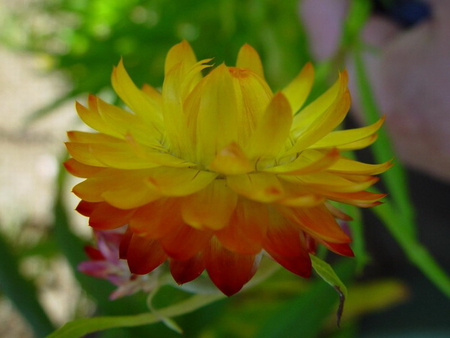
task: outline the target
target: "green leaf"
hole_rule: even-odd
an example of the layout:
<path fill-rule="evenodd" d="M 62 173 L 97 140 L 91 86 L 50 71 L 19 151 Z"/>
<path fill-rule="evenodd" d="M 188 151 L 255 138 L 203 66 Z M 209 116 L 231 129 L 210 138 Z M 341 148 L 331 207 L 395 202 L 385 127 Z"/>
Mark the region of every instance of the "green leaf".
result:
<path fill-rule="evenodd" d="M 339 305 L 337 313 L 337 323 L 339 327 L 340 321 L 343 311 L 345 299 L 347 298 L 347 289 L 344 283 L 340 279 L 331 266 L 327 263 L 314 255 L 311 254 L 310 256 L 312 263 L 312 265 L 317 274 L 327 283 L 330 285 L 338 292 L 340 301 L 339 300 Z"/>
<path fill-rule="evenodd" d="M 255 337 L 262 338 L 296 337 L 307 338 L 313 338 L 317 337 L 323 327 L 324 323 L 332 312 L 336 302 L 334 290 L 320 280 L 317 280 L 308 289 L 295 298 L 286 302 L 269 316 L 262 327 L 258 331 Z M 347 284 L 353 277 L 355 269 L 355 261 L 352 259 L 344 259 L 336 266 L 336 270 Z"/>

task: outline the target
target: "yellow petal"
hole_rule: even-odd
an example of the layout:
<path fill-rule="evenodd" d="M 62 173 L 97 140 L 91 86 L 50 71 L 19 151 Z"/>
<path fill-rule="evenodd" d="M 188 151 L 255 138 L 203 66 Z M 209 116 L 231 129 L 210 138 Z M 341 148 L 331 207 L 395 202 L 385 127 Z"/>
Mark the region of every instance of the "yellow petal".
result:
<path fill-rule="evenodd" d="M 165 62 L 165 76 L 172 70 L 172 68 L 180 63 L 183 63 L 186 71 L 191 67 L 197 63 L 197 60 L 195 54 L 192 49 L 189 43 L 185 39 L 183 41 L 173 46 L 169 51 L 166 57 Z"/>
<path fill-rule="evenodd" d="M 164 167 L 153 168 L 150 176 L 146 182 L 151 188 L 166 196 L 184 196 L 192 194 L 204 188 L 216 178 L 218 174 L 197 169 Z"/>
<path fill-rule="evenodd" d="M 224 179 L 216 179 L 205 188 L 191 195 L 184 198 L 182 206 L 182 215 L 185 222 L 190 225 L 198 229 L 206 229 L 217 230 L 223 228 L 228 224 L 236 206 L 237 200 L 237 194 L 228 188 Z"/>
<path fill-rule="evenodd" d="M 339 160 L 329 167 L 327 171 L 336 173 L 345 174 L 370 175 L 376 175 L 384 172 L 394 164 L 390 161 L 380 164 L 368 164 L 356 161 L 341 157 Z"/>
<path fill-rule="evenodd" d="M 282 184 L 275 175 L 260 173 L 252 173 L 243 175 L 227 176 L 227 182 L 230 188 L 239 194 L 250 199 L 265 203 L 272 203 L 284 197 L 285 193 Z"/>
<path fill-rule="evenodd" d="M 281 174 L 288 175 L 302 175 L 309 174 L 322 171 L 330 167 L 340 158 L 340 154 L 338 150 L 334 148 L 324 153 L 317 151 L 312 151 L 308 150 L 299 155 L 294 161 L 282 165 L 264 169 L 264 172 Z"/>
<path fill-rule="evenodd" d="M 298 112 L 305 102 L 311 90 L 314 80 L 314 69 L 311 63 L 307 63 L 300 72 L 294 80 L 286 87 L 282 91 L 288 100 L 291 106 L 292 111 L 295 115 Z"/>
<path fill-rule="evenodd" d="M 227 67 L 222 64 L 211 72 L 205 79 L 202 92 L 198 111 L 196 131 L 197 157 L 202 163 L 207 164 L 211 163 L 217 153 L 233 142 L 238 141 L 238 120 L 239 110 L 233 80 Z"/>
<path fill-rule="evenodd" d="M 255 130 L 250 138 L 248 151 L 246 152 L 251 159 L 266 156 L 273 157 L 277 155 L 284 146 L 289 136 L 292 123 L 292 111 L 288 101 L 282 93 L 277 93 L 272 99 L 264 114 L 257 125 Z"/>
<path fill-rule="evenodd" d="M 201 77 L 201 70 L 206 66 L 199 64 L 193 66 L 193 69 L 185 70 L 182 62 L 178 63 L 170 69 L 165 78 L 162 90 L 163 102 L 163 112 L 165 124 L 165 130 L 171 151 L 175 156 L 184 158 L 195 162 L 195 153 L 193 149 L 193 139 L 188 126 L 187 116 L 183 107 L 183 98 L 189 94 L 188 92 L 193 85 L 192 81 L 193 77 L 192 73 L 197 74 Z"/>
<path fill-rule="evenodd" d="M 331 104 L 323 110 L 312 112 L 310 107 L 316 104 L 314 102 L 311 104 L 298 114 L 294 119 L 298 117 L 300 118 L 293 122 L 295 126 L 293 132 L 296 141 L 294 145 L 287 153 L 288 154 L 298 153 L 309 146 L 315 143 L 329 133 L 340 124 L 345 117 L 350 107 L 350 95 L 347 86 L 347 77 L 346 73 L 343 73 L 338 81 L 339 85 L 336 90 L 337 92 L 333 100 L 323 99 L 319 98 L 315 102 L 322 102 L 324 106 L 331 101 Z M 336 84 L 331 88 L 336 87 Z"/>
<path fill-rule="evenodd" d="M 76 110 L 79 116 L 84 123 L 95 130 L 105 134 L 113 136 L 118 136 L 114 132 L 110 130 L 103 120 L 97 109 L 97 99 L 94 95 L 89 95 L 88 100 L 89 108 L 82 105 L 78 102 L 76 102 Z"/>
<path fill-rule="evenodd" d="M 341 151 L 349 151 L 362 149 L 367 147 L 374 143 L 377 139 L 378 138 L 377 134 L 373 134 L 373 135 L 367 137 L 363 139 L 353 142 L 344 144 L 336 147 L 337 148 Z"/>
<path fill-rule="evenodd" d="M 106 167 L 106 165 L 98 160 L 98 159 L 94 157 L 90 150 L 90 144 L 86 143 L 65 142 L 65 144 L 68 151 L 71 156 L 79 162 L 83 164 L 92 166 L 101 167 Z"/>
<path fill-rule="evenodd" d="M 106 169 L 76 185 L 73 190 L 76 195 L 82 199 L 89 202 L 96 202 L 105 201 L 115 207 L 122 209 L 128 209 L 137 207 L 150 202 L 161 197 L 161 195 L 155 191 L 150 189 L 145 183 L 146 178 L 150 175 L 150 170 L 136 170 L 131 173 L 130 171 L 113 169 Z"/>
<path fill-rule="evenodd" d="M 367 189 L 379 180 L 380 178 L 368 176 L 358 182 L 354 182 L 338 175 L 326 172 L 320 172 L 315 174 L 294 176 L 284 175 L 278 175 L 279 178 L 293 184 L 300 184 L 309 187 L 313 190 L 316 189 L 339 192 L 355 192 Z"/>
<path fill-rule="evenodd" d="M 81 143 L 110 143 L 108 144 L 115 143 L 123 143 L 123 141 L 117 138 L 101 133 L 93 133 L 77 131 L 70 131 L 66 133 L 68 137 L 70 141 L 70 142 Z"/>
<path fill-rule="evenodd" d="M 132 134 L 137 141 L 146 145 L 152 146 L 159 145 L 162 140 L 162 134 L 154 125 L 146 123 L 141 118 L 118 107 L 109 104 L 97 97 L 97 104 L 98 110 L 104 122 L 114 134 L 123 139 L 128 134 Z"/>
<path fill-rule="evenodd" d="M 386 118 L 383 117 L 373 124 L 365 127 L 358 128 L 346 130 L 341 130 L 332 132 L 327 135 L 314 144 L 309 147 L 314 149 L 321 148 L 326 148 L 340 146 L 348 144 L 362 140 L 367 138 L 376 133 L 383 123 Z"/>
<path fill-rule="evenodd" d="M 138 88 L 136 86 L 129 76 L 124 67 L 122 59 L 117 66 L 113 70 L 112 77 L 111 79 L 114 90 L 128 107 L 134 112 L 141 117 L 143 121 L 154 128 L 156 130 L 162 131 L 162 112 L 161 101 L 143 92 Z"/>
<path fill-rule="evenodd" d="M 233 143 L 229 145 L 220 151 L 218 153 L 209 167 L 211 170 L 227 175 L 237 175 L 244 174 L 249 172 L 254 171 L 254 168 L 242 150 L 239 145 L 233 142 Z"/>
<path fill-rule="evenodd" d="M 254 48 L 247 44 L 244 44 L 241 48 L 238 54 L 236 65 L 237 67 L 251 70 L 263 79 L 264 79 L 264 75 L 262 63 L 258 53 Z"/>

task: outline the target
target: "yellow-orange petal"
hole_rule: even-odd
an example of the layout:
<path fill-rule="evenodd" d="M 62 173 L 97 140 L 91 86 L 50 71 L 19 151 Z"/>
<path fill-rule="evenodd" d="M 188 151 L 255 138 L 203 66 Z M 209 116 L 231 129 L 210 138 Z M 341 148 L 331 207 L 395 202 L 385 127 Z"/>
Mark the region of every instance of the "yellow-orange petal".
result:
<path fill-rule="evenodd" d="M 266 203 L 272 203 L 284 197 L 285 193 L 282 184 L 274 174 L 258 173 L 230 176 L 227 177 L 227 182 L 230 188 L 240 195 L 241 195 L 253 200 Z"/>
<path fill-rule="evenodd" d="M 354 192 L 350 193 L 329 191 L 321 190 L 317 189 L 319 193 L 331 200 L 347 204 L 365 208 L 372 207 L 381 204 L 380 200 L 386 196 L 386 194 L 382 194 L 365 191 Z"/>
<path fill-rule="evenodd" d="M 192 194 L 203 189 L 211 183 L 219 174 L 211 172 L 196 169 L 186 168 L 160 167 L 151 169 L 150 174 L 145 183 L 154 190 L 165 196 L 184 196 Z"/>
<path fill-rule="evenodd" d="M 237 143 L 233 142 L 218 152 L 216 156 L 212 162 L 209 166 L 210 169 L 216 172 L 226 175 L 236 175 L 245 174 L 254 171 L 254 168 L 245 154 L 242 150 Z"/>
<path fill-rule="evenodd" d="M 262 243 L 266 235 L 268 223 L 268 210 L 266 206 L 241 197 L 227 226 L 220 230 L 215 232 L 215 235 L 222 245 L 222 246 L 231 251 L 242 254 L 258 254 L 262 248 Z"/>
<path fill-rule="evenodd" d="M 213 239 L 208 247 L 203 252 L 207 272 L 211 280 L 225 295 L 230 296 L 240 291 L 245 284 L 252 278 L 257 269 L 259 262 L 259 256 L 235 253 L 224 248 L 217 239 Z"/>
<path fill-rule="evenodd" d="M 77 177 L 83 178 L 87 178 L 92 176 L 98 173 L 103 170 L 104 170 L 104 168 L 87 165 L 83 164 L 72 158 L 67 160 L 63 163 L 67 171 L 73 175 Z"/>
<path fill-rule="evenodd" d="M 257 158 L 265 156 L 274 157 L 278 155 L 284 146 L 288 138 L 292 124 L 292 111 L 289 103 L 285 96 L 281 93 L 274 94 L 274 96 L 262 116 L 258 122 L 254 131 L 250 137 L 248 149 L 246 152 L 250 158 Z"/>
<path fill-rule="evenodd" d="M 328 242 L 341 243 L 347 243 L 351 241 L 347 234 L 342 230 L 329 210 L 323 205 L 310 208 L 294 208 L 278 207 L 278 210 L 288 219 L 301 227 L 301 229 L 315 238 L 320 238 Z"/>
<path fill-rule="evenodd" d="M 201 275 L 205 268 L 205 263 L 201 252 L 186 260 L 169 259 L 170 265 L 170 271 L 175 281 L 180 285 L 191 281 L 195 279 Z"/>
<path fill-rule="evenodd" d="M 185 260 L 189 259 L 200 252 L 206 247 L 208 246 L 213 234 L 211 231 L 205 231 L 196 229 L 188 225 L 183 225 L 160 239 L 161 244 L 164 250 L 171 258 L 179 260 Z"/>
<path fill-rule="evenodd" d="M 252 71 L 263 79 L 264 79 L 264 75 L 262 63 L 259 55 L 255 49 L 248 44 L 244 44 L 240 49 L 238 55 L 236 63 L 236 67 L 252 70 Z"/>
<path fill-rule="evenodd" d="M 181 204 L 179 199 L 175 198 L 163 198 L 144 205 L 135 210 L 135 211 L 129 222 L 129 225 L 133 232 L 137 234 L 142 235 L 148 238 L 160 238 L 165 236 L 171 232 L 174 231 L 184 224 L 181 214 Z"/>
<path fill-rule="evenodd" d="M 149 239 L 133 234 L 131 239 L 128 245 L 128 249 L 126 253 L 126 256 L 131 273 L 142 275 L 152 271 L 164 262 L 167 258 L 167 256 L 163 250 L 158 240 L 154 239 Z"/>
<path fill-rule="evenodd" d="M 191 226 L 198 229 L 204 229 L 217 230 L 226 226 L 229 222 L 230 218 L 234 211 L 238 198 L 236 193 L 228 188 L 224 179 L 215 179 L 207 187 L 194 194 L 184 197 L 182 204 L 182 216 L 184 221 Z"/>
<path fill-rule="evenodd" d="M 307 63 L 292 82 L 286 87 L 282 91 L 288 100 L 291 106 L 292 111 L 294 114 L 298 112 L 305 102 L 311 90 L 313 84 L 314 78 L 314 69 L 311 63 Z"/>

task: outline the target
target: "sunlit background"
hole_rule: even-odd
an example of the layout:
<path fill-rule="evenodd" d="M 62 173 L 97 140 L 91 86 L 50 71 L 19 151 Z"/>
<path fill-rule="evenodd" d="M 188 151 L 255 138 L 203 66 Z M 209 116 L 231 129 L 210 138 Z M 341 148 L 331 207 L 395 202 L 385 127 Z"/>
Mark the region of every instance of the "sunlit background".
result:
<path fill-rule="evenodd" d="M 135 0 L 0 0 L 0 215 L 0 288 L 0 337 L 41 337 L 70 320 L 98 315 L 134 314 L 146 311 L 145 295 L 139 294 L 111 302 L 107 298 L 113 287 L 106 281 L 94 279 L 76 272 L 76 265 L 85 258 L 82 247 L 91 240 L 91 232 L 86 219 L 73 211 L 78 199 L 69 193 L 76 179 L 66 178 L 60 165 L 67 155 L 64 146 L 66 130 L 83 128 L 74 110 L 74 100 L 85 102 L 88 93 L 97 94 L 110 103 L 120 103 L 109 85 L 111 70 L 122 58 L 133 80 L 139 85 L 147 83 L 158 88 L 162 85 L 164 59 L 169 47 L 183 39 L 189 40 L 199 59 L 213 57 L 216 65 L 222 62 L 233 65 L 239 48 L 247 42 L 261 53 L 267 79 L 274 90 L 283 87 L 311 57 L 307 37 L 298 14 L 298 0 L 244 0 L 193 1 Z M 337 329 L 334 316 L 338 295 L 322 281 L 315 279 L 309 282 L 284 271 L 279 271 L 262 284 L 227 300 L 218 302 L 176 320 L 188 337 L 315 337 L 321 332 L 324 337 L 385 337 L 387 331 L 377 334 L 376 323 L 385 322 L 383 330 L 392 326 L 392 332 L 407 332 L 408 319 L 401 316 L 411 312 L 411 320 L 428 316 L 426 305 L 437 304 L 442 308 L 432 321 L 424 320 L 420 329 L 439 332 L 450 336 L 449 301 L 426 280 L 412 281 L 424 286 L 430 297 L 414 296 L 407 277 L 385 278 L 376 262 L 371 265 L 376 267 L 360 278 L 358 283 L 351 283 L 352 261 L 332 257 L 337 271 L 351 287 L 341 330 Z M 130 329 L 116 329 L 103 332 L 95 337 L 176 337 L 180 336 L 161 324 Z M 319 68 L 319 82 L 313 92 L 313 96 L 323 88 L 330 74 L 337 74 L 338 64 L 332 70 L 329 64 Z M 185 297 L 178 290 L 167 289 L 157 300 L 159 307 Z M 381 316 L 371 322 L 363 317 L 375 313 Z M 416 185 L 415 196 L 419 196 L 421 187 Z M 378 222 L 372 222 L 373 227 L 383 227 Z M 426 301 L 414 304 L 417 297 Z M 431 187 L 443 186 L 433 181 Z M 405 255 L 397 248 L 394 254 Z M 397 245 L 391 238 L 388 245 Z M 449 197 L 448 188 L 443 196 Z"/>

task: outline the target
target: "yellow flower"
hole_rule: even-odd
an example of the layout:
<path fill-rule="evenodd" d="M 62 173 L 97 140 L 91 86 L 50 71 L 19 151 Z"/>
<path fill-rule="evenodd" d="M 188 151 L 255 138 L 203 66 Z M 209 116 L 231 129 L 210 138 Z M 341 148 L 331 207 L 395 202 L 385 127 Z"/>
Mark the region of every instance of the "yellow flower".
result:
<path fill-rule="evenodd" d="M 386 170 L 391 164 L 370 165 L 345 158 L 340 151 L 364 148 L 374 142 L 382 120 L 364 128 L 333 131 L 347 115 L 350 103 L 346 72 L 342 73 L 328 91 L 304 107 L 313 82 L 313 67 L 308 63 L 293 81 L 281 92 L 273 93 L 264 79 L 263 69 L 258 53 L 246 44 L 239 51 L 236 67 L 218 66 L 202 77 L 211 60 L 198 61 L 189 44 L 184 41 L 174 46 L 168 53 L 165 64 L 165 78 L 161 93 L 149 86 L 138 89 L 128 75 L 121 61 L 113 71 L 112 82 L 115 91 L 132 112 L 112 105 L 90 95 L 87 108 L 77 103 L 78 114 L 84 122 L 99 133 L 70 131 L 67 147 L 72 157 L 65 164 L 70 174 L 87 179 L 74 187 L 73 191 L 82 200 L 76 210 L 90 218 L 89 223 L 94 229 L 105 230 L 128 225 L 126 237 L 121 244 L 121 257 L 127 259 L 132 274 L 147 274 L 168 259 L 172 276 L 180 284 L 196 279 L 205 269 L 216 286 L 228 296 L 238 292 L 254 275 L 263 252 L 296 275 L 308 277 L 311 271 L 310 253 L 320 244 L 341 255 L 351 256 L 350 239 L 335 220 L 349 218 L 328 202 L 333 201 L 364 207 L 375 206 L 384 195 L 364 191 L 378 180 L 372 176 Z"/>

